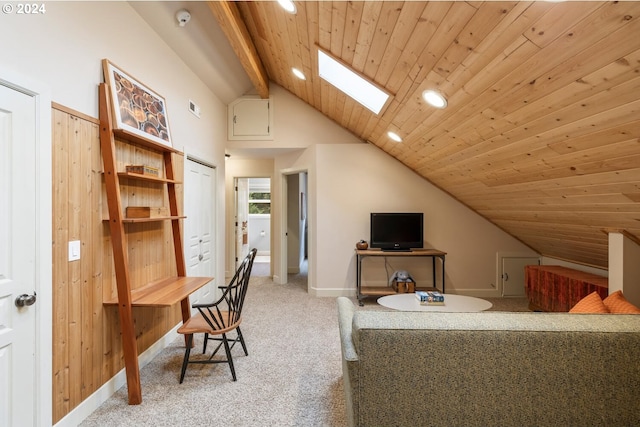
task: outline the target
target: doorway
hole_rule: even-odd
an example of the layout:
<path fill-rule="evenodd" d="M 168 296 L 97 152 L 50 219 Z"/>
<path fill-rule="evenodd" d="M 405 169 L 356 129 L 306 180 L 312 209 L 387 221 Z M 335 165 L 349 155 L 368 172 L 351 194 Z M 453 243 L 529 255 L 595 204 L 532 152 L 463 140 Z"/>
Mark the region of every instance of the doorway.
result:
<path fill-rule="evenodd" d="M 288 282 L 292 282 L 299 283 L 306 288 L 308 281 L 308 198 L 307 182 L 308 178 L 307 171 L 293 174 L 285 175 L 286 181 L 286 194 L 287 200 L 286 205 L 287 209 L 286 216 L 286 244 L 287 274 Z"/>
<path fill-rule="evenodd" d="M 271 277 L 271 194 L 271 179 L 267 177 L 257 177 L 255 178 L 235 178 L 236 224 L 236 267 L 246 256 L 251 248 L 256 248 L 257 252 L 252 271 L 252 276 L 259 277 Z"/>

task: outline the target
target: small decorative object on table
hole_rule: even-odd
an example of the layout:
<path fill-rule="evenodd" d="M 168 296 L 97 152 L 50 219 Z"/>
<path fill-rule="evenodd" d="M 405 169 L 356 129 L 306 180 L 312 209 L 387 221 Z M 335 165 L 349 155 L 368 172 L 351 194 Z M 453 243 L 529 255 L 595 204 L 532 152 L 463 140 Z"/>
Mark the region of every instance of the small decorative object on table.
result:
<path fill-rule="evenodd" d="M 356 248 L 359 250 L 364 250 L 368 249 L 368 243 L 364 240 L 360 240 L 360 241 L 356 243 Z"/>
<path fill-rule="evenodd" d="M 145 165 L 126 165 L 126 173 L 133 173 L 143 175 L 148 175 L 156 177 L 160 176 L 159 175 L 159 169 L 157 168 Z"/>
<path fill-rule="evenodd" d="M 415 291 L 415 282 L 410 278 L 403 280 L 398 280 L 394 279 L 392 282 L 392 287 L 395 292 L 400 293 L 410 293 Z"/>
<path fill-rule="evenodd" d="M 416 291 L 415 294 L 416 298 L 421 304 L 426 305 L 445 305 L 444 299 L 444 295 L 437 291 Z"/>

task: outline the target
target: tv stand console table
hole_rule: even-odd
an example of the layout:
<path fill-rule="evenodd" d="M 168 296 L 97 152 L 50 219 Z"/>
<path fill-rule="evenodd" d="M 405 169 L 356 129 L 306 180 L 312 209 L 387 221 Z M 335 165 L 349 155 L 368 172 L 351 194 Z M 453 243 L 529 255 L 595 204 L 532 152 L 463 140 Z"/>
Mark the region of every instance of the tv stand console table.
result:
<path fill-rule="evenodd" d="M 368 296 L 383 296 L 397 293 L 390 286 L 361 286 L 362 270 L 362 260 L 367 257 L 429 257 L 432 261 L 432 269 L 433 287 L 437 289 L 436 282 L 436 257 L 441 260 L 442 277 L 441 286 L 442 284 L 441 292 L 445 293 L 445 258 L 446 252 L 433 249 L 415 249 L 408 251 L 385 251 L 377 249 L 372 249 L 360 250 L 356 249 L 356 276 L 357 296 L 359 305 L 363 306 L 362 299 Z"/>

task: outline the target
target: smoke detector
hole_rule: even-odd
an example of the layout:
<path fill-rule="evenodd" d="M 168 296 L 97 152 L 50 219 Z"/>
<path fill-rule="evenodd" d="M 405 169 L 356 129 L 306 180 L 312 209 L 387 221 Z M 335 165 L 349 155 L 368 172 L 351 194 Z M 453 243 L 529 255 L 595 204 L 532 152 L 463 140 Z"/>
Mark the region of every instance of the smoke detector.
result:
<path fill-rule="evenodd" d="M 191 18 L 191 14 L 186 9 L 182 9 L 177 12 L 175 16 L 180 27 L 184 27 L 190 20 Z"/>

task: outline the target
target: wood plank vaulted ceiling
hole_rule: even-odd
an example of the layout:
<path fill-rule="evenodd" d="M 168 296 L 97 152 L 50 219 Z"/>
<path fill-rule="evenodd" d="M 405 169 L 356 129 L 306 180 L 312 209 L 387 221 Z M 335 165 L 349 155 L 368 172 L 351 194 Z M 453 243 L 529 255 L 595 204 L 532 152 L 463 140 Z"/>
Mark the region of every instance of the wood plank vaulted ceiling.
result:
<path fill-rule="evenodd" d="M 366 142 L 372 143 L 542 255 L 605 268 L 608 264 L 608 231 L 620 231 L 638 242 L 640 226 L 640 2 L 482 2 L 296 1 L 297 14 L 287 14 L 276 2 L 209 3 L 258 92 L 268 97 L 268 81 L 278 84 Z M 326 51 L 393 95 L 379 115 L 373 114 L 318 77 L 316 47 Z M 448 108 L 441 110 L 427 106 L 420 98 L 424 89 L 437 89 L 448 98 Z M 299 68 L 308 76 L 304 82 L 292 76 L 291 67 Z M 400 144 L 389 139 L 386 134 L 391 129 L 404 139 Z"/>

